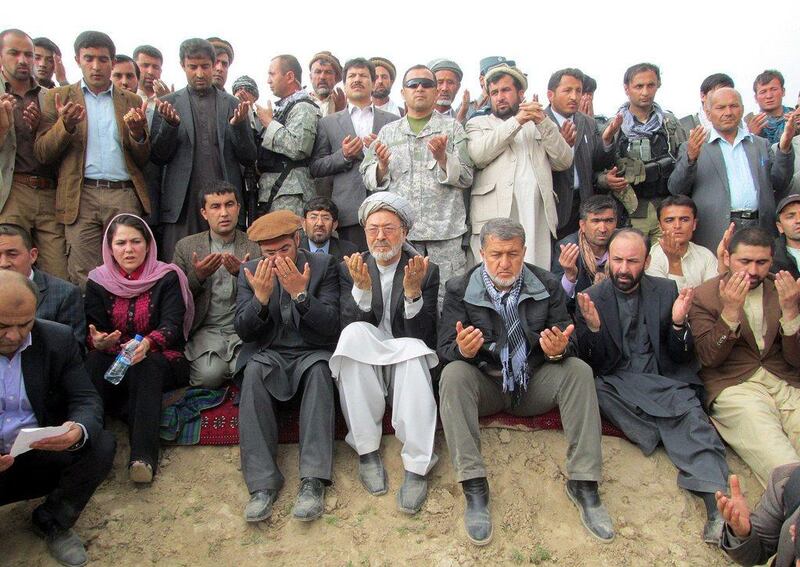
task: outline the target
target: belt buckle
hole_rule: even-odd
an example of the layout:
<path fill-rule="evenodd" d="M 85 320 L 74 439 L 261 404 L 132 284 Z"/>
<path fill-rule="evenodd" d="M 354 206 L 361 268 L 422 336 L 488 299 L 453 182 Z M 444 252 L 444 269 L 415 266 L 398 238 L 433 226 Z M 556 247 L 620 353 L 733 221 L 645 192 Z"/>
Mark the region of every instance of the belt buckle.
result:
<path fill-rule="evenodd" d="M 742 211 L 741 216 L 742 219 L 747 220 L 751 220 L 757 217 L 754 211 Z"/>

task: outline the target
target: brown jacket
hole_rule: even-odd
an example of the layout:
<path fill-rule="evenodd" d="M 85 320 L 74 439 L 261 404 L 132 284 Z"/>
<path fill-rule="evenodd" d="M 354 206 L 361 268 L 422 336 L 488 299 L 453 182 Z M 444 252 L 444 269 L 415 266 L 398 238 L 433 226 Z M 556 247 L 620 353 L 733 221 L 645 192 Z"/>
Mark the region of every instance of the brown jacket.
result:
<path fill-rule="evenodd" d="M 746 317 L 742 316 L 738 330 L 732 331 L 721 317 L 722 305 L 719 295 L 719 282 L 721 278 L 727 281 L 728 274 L 707 281 L 697 288 L 689 317 L 690 323 L 695 340 L 695 349 L 702 366 L 699 374 L 707 390 L 706 401 L 709 408 L 718 394 L 725 388 L 746 382 L 759 367 L 763 367 L 771 373 L 795 386 L 800 387 L 798 372 L 800 368 L 800 339 L 797 333 L 790 336 L 783 335 L 780 328 L 781 313 L 773 276 L 768 276 L 763 283 L 764 314 L 767 322 L 764 353 L 759 352 L 754 336 Z"/>
<path fill-rule="evenodd" d="M 45 164 L 58 164 L 58 185 L 56 195 L 56 214 L 59 221 L 68 225 L 74 223 L 78 214 L 81 191 L 83 185 L 87 131 L 87 120 L 80 121 L 72 135 L 67 131 L 55 108 L 55 95 L 59 94 L 62 104 L 72 101 L 85 107 L 85 101 L 80 82 L 52 89 L 46 93 L 35 144 L 36 159 Z M 137 95 L 114 87 L 113 92 L 116 119 L 124 149 L 125 163 L 139 199 L 145 212 L 150 213 L 150 205 L 147 186 L 141 169 L 148 163 L 150 148 L 149 133 L 141 143 L 133 139 L 123 117 L 129 109 L 141 107 L 142 101 Z"/>

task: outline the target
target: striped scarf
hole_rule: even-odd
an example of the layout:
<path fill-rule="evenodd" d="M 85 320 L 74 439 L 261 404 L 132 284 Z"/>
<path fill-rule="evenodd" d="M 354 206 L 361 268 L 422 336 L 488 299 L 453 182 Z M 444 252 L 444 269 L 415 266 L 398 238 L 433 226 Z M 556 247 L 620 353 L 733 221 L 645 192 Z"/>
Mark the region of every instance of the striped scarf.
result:
<path fill-rule="evenodd" d="M 495 287 L 484 266 L 481 272 L 486 289 L 491 299 L 494 309 L 501 316 L 507 331 L 508 339 L 502 348 L 501 353 L 503 380 L 503 392 L 512 392 L 514 406 L 519 401 L 522 391 L 527 389 L 528 375 L 528 368 L 527 359 L 528 351 L 526 339 L 519 318 L 518 305 L 523 279 L 522 273 L 508 292 L 499 292 Z"/>

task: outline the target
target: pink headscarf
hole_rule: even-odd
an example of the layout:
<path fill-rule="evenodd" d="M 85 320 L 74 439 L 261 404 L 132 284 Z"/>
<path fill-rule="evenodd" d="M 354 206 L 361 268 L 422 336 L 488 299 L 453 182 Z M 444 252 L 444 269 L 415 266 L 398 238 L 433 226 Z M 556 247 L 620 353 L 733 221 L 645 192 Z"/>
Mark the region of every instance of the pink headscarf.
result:
<path fill-rule="evenodd" d="M 165 263 L 157 260 L 157 246 L 151 230 L 141 218 L 133 214 L 123 213 L 114 217 L 109 224 L 104 235 L 102 246 L 103 265 L 91 270 L 88 275 L 88 279 L 94 281 L 115 296 L 126 298 L 134 298 L 149 290 L 170 271 L 176 272 L 178 278 L 185 307 L 185 312 L 183 324 L 184 337 L 188 339 L 194 316 L 194 302 L 188 283 L 187 277 L 177 265 Z M 111 247 L 108 243 L 108 237 L 111 226 L 117 218 L 128 216 L 140 220 L 150 236 L 150 241 L 144 262 L 140 268 L 142 273 L 137 280 L 126 279 L 121 273 L 121 269 L 114 258 Z"/>

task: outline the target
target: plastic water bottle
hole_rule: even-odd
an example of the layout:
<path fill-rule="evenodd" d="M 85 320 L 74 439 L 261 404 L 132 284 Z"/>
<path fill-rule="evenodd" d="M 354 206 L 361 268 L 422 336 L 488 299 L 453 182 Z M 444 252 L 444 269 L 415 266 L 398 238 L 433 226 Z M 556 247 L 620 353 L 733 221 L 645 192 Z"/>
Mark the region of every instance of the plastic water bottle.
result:
<path fill-rule="evenodd" d="M 133 353 L 141 342 L 143 337 L 137 334 L 121 351 L 104 375 L 105 380 L 115 385 L 120 383 L 131 364 Z"/>

